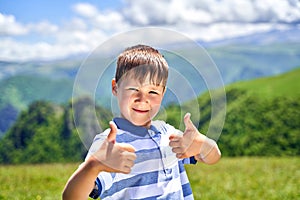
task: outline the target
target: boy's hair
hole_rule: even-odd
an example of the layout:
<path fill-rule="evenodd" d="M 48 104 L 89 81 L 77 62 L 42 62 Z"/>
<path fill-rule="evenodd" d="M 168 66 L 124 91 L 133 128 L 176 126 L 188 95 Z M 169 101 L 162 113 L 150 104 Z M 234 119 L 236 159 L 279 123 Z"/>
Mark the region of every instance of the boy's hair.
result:
<path fill-rule="evenodd" d="M 117 61 L 117 65 L 115 77 L 116 82 L 120 81 L 120 79 L 126 77 L 127 79 L 129 74 L 131 78 L 137 79 L 140 83 L 144 82 L 149 74 L 149 80 L 151 84 L 166 86 L 168 75 L 168 65 L 162 54 L 160 54 L 158 50 L 146 45 L 137 45 L 128 48 L 123 51 L 119 56 Z"/>

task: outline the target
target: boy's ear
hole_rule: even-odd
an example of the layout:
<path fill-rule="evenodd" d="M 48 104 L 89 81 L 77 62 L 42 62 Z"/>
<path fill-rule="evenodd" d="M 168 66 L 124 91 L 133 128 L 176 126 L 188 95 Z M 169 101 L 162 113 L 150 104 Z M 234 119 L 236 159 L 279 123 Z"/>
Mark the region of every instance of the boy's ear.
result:
<path fill-rule="evenodd" d="M 165 94 L 167 90 L 167 86 L 164 86 L 163 96 L 164 94 L 165 96 Z"/>
<path fill-rule="evenodd" d="M 112 93 L 115 97 L 117 94 L 117 84 L 115 80 L 116 79 L 112 79 Z"/>

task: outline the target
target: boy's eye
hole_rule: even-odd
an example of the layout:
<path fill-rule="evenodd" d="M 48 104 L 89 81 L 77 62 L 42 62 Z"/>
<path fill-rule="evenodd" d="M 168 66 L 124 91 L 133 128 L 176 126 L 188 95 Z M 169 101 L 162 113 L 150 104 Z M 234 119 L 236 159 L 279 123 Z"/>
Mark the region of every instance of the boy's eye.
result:
<path fill-rule="evenodd" d="M 134 91 L 138 91 L 138 88 L 128 88 L 128 90 Z"/>
<path fill-rule="evenodd" d="M 158 94 L 158 92 L 156 91 L 151 91 L 148 93 L 153 94 Z"/>

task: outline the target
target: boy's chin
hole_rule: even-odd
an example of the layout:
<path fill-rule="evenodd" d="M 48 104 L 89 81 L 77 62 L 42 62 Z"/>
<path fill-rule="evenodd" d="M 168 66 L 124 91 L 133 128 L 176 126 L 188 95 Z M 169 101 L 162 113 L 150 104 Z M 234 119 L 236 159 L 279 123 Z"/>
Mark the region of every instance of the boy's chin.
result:
<path fill-rule="evenodd" d="M 149 120 L 140 121 L 142 120 L 128 120 L 132 122 L 131 123 L 135 125 L 135 126 L 139 126 L 148 127 L 149 128 L 151 124 L 151 119 L 147 119 Z"/>

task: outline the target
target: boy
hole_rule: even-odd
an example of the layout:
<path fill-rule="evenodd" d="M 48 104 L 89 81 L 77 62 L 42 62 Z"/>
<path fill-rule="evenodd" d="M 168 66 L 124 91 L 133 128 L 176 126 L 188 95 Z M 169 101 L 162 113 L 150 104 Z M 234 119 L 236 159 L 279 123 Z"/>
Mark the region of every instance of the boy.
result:
<path fill-rule="evenodd" d="M 162 121 L 152 121 L 159 110 L 166 88 L 168 73 L 168 64 L 160 53 L 152 47 L 144 45 L 138 45 L 129 48 L 119 55 L 115 77 L 112 81 L 112 93 L 118 100 L 121 116 L 110 122 L 110 128 L 96 136 L 86 159 L 70 178 L 63 192 L 63 199 L 87 199 L 89 195 L 94 198 L 101 197 L 101 199 L 193 199 L 191 188 L 184 168 L 184 164 L 196 163 L 198 161 L 210 164 L 216 163 L 220 158 L 221 154 L 216 143 L 199 132 L 190 119 L 190 114 L 186 114 L 184 118 L 185 130 L 183 134 L 172 126 Z"/>

